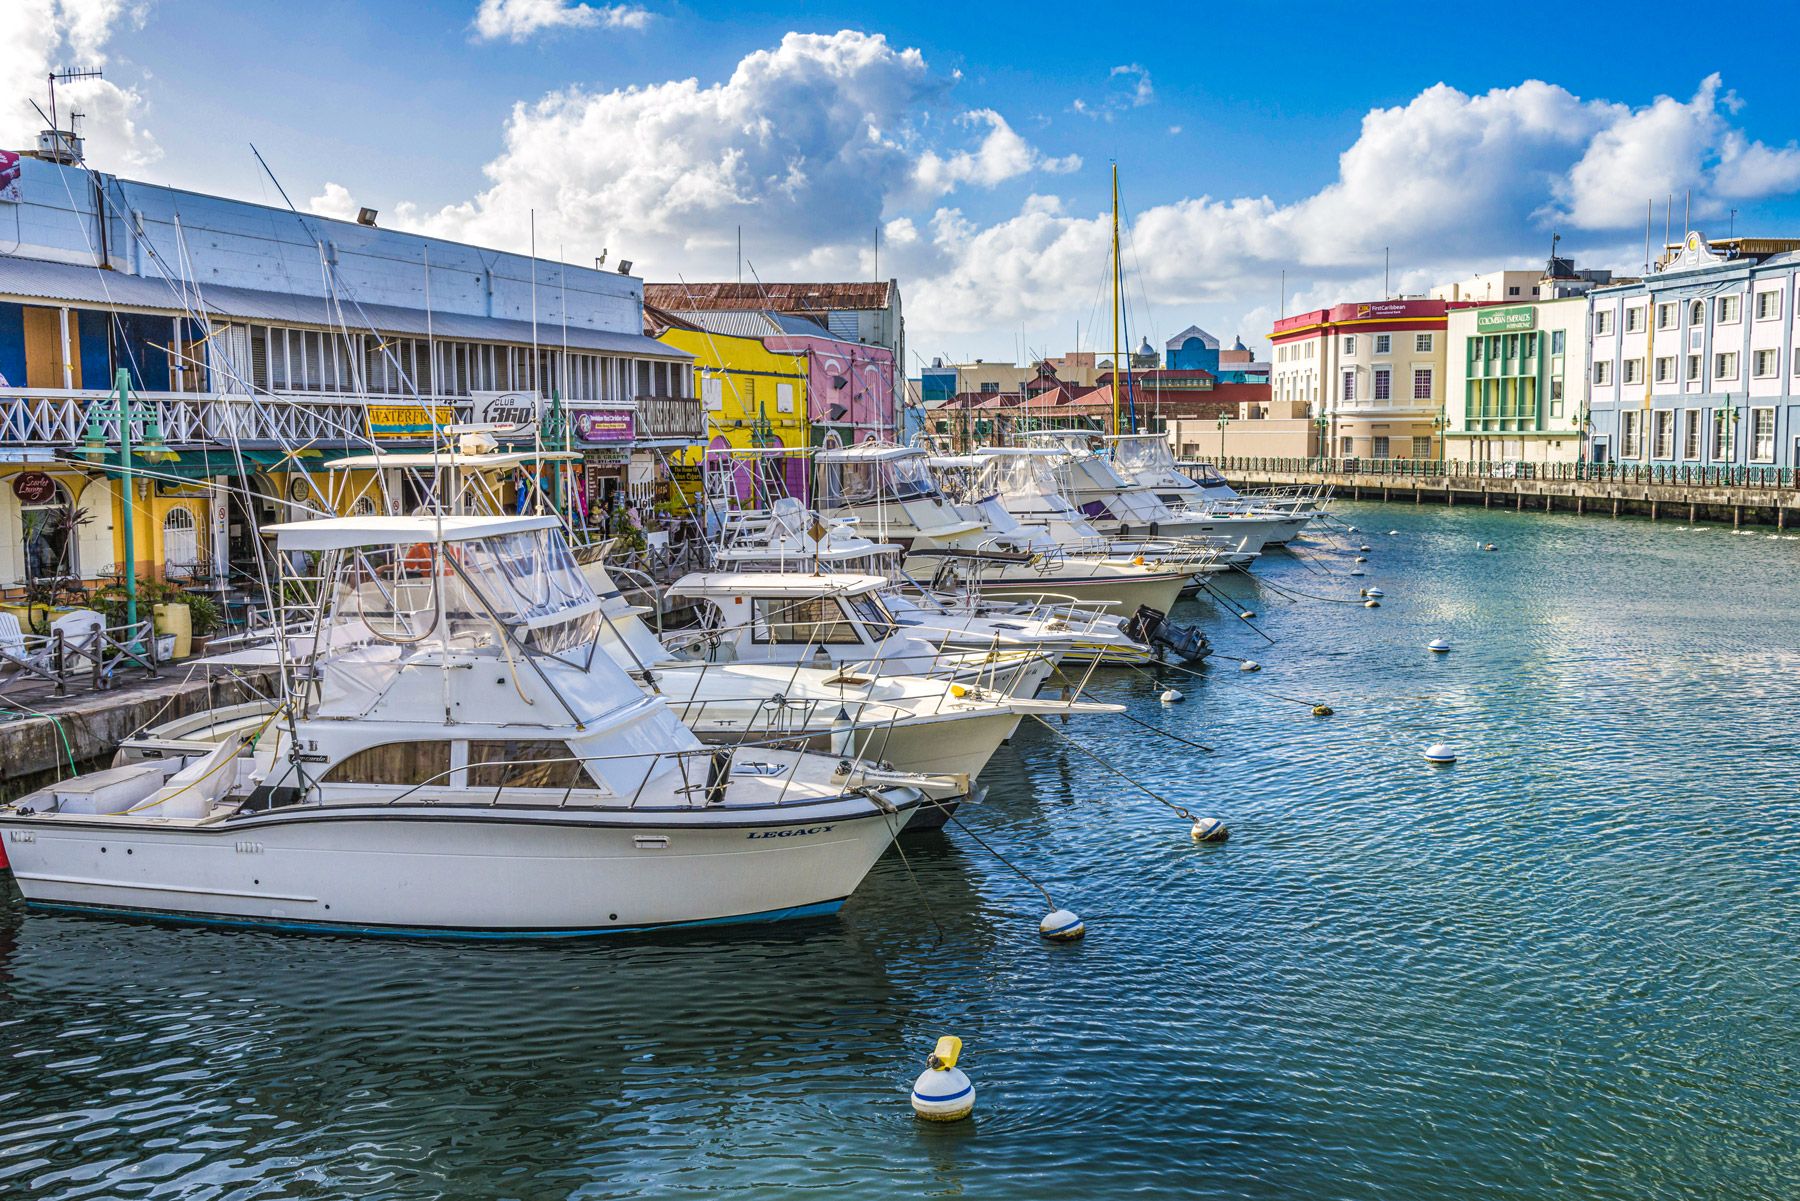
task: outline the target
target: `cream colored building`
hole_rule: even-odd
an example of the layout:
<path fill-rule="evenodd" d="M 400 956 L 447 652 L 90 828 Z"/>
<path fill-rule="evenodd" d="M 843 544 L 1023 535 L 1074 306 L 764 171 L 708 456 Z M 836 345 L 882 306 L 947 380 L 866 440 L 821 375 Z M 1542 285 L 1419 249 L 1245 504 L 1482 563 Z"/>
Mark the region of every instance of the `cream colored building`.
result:
<path fill-rule="evenodd" d="M 1309 403 L 1302 401 L 1271 401 L 1266 403 L 1240 402 L 1236 415 L 1222 422 L 1216 418 L 1178 418 L 1170 421 L 1165 430 L 1175 456 L 1182 461 L 1215 461 L 1222 457 L 1310 458 L 1318 456 L 1322 432 L 1315 423 Z"/>
<path fill-rule="evenodd" d="M 1429 294 L 1432 299 L 1448 301 L 1465 301 L 1485 304 L 1525 303 L 1549 294 L 1541 287 L 1546 273 L 1541 267 L 1527 270 L 1502 270 L 1478 274 L 1467 279 L 1433 287 Z"/>
<path fill-rule="evenodd" d="M 1588 376 L 1587 297 L 1573 297 L 1510 305 L 1487 305 L 1453 310 L 1447 315 L 1447 347 L 1445 457 L 1463 461 L 1576 462 L 1581 456 Z"/>
<path fill-rule="evenodd" d="M 1330 456 L 1383 459 L 1434 459 L 1440 457 L 1445 374 L 1445 318 L 1454 301 L 1412 299 L 1344 304 L 1279 319 L 1269 338 L 1273 344 L 1272 403 L 1308 402 L 1322 416 L 1324 445 Z"/>

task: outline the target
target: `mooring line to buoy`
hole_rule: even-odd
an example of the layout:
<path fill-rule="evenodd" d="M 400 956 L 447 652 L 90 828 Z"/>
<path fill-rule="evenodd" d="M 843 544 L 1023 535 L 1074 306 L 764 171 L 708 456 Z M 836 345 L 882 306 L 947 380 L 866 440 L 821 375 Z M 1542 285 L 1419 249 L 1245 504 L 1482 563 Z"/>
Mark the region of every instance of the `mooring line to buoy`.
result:
<path fill-rule="evenodd" d="M 1276 640 L 1257 627 L 1247 618 L 1243 616 L 1243 612 L 1234 600 L 1219 591 L 1209 583 L 1202 581 L 1199 586 L 1217 601 L 1229 607 L 1234 617 L 1272 645 L 1276 644 Z"/>
<path fill-rule="evenodd" d="M 1165 670 L 1184 672 L 1195 677 L 1218 684 L 1242 687 L 1254 694 L 1265 694 L 1308 707 L 1318 714 L 1318 710 L 1325 709 L 1327 715 L 1336 711 L 1320 702 L 1290 697 L 1261 686 L 1252 685 L 1245 681 L 1227 678 L 1215 680 L 1193 669 L 1178 664 L 1164 663 L 1159 665 Z"/>
<path fill-rule="evenodd" d="M 1135 717 L 1126 711 L 1115 715 L 1124 718 L 1128 721 L 1182 744 L 1210 754 L 1217 753 L 1215 748 L 1183 737 L 1156 725 Z M 1158 683 L 1152 675 L 1136 664 L 1128 663 L 1119 664 L 1141 675 L 1152 683 Z M 1082 695 L 1082 690 L 1073 686 L 1062 672 L 1060 664 L 1055 673 L 1076 697 Z"/>
<path fill-rule="evenodd" d="M 1362 604 L 1362 596 L 1352 598 L 1341 598 L 1322 596 L 1302 592 L 1282 585 L 1278 585 L 1253 575 L 1245 568 L 1240 565 L 1231 565 L 1232 569 L 1241 572 L 1248 578 L 1256 582 L 1261 586 L 1269 588 L 1279 594 L 1284 594 L 1289 598 L 1298 597 L 1330 603 Z"/>
<path fill-rule="evenodd" d="M 1174 812 L 1178 816 L 1191 823 L 1196 820 L 1195 816 L 1184 807 L 1163 797 L 1110 764 L 1105 759 L 1084 747 L 1066 734 L 1045 722 L 1041 716 L 1033 715 L 1043 726 L 1098 763 L 1107 770 Z"/>
<path fill-rule="evenodd" d="M 1055 910 L 1057 906 L 1047 889 L 1028 874 L 1001 854 L 979 835 L 972 830 L 960 819 L 951 813 L 947 819 L 967 834 L 1005 866 L 1026 881 L 1042 895 L 1050 909 Z"/>
<path fill-rule="evenodd" d="M 934 950 L 942 946 L 945 934 L 943 927 L 930 903 L 929 898 L 909 860 L 898 836 L 899 831 L 895 831 L 889 841 L 898 853 L 930 921 L 936 931 Z M 941 808 L 942 802 L 932 802 Z"/>

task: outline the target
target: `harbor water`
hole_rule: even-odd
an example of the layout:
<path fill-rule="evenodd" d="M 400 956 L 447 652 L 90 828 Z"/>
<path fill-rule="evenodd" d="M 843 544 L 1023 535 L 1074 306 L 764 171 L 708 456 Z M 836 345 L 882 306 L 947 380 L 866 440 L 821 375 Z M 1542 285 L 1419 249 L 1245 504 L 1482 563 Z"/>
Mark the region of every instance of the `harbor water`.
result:
<path fill-rule="evenodd" d="M 1256 577 L 1224 584 L 1272 644 L 1211 599 L 1187 606 L 1221 651 L 1203 674 L 1103 672 L 1093 690 L 1144 722 L 1215 749 L 1210 755 L 1113 716 L 1024 729 L 989 768 L 987 802 L 963 811 L 968 828 L 1088 922 L 1081 944 L 1040 940 L 1043 897 L 961 830 L 907 840 L 833 920 L 636 940 L 502 945 L 297 936 L 26 914 L 12 891 L 0 923 L 0 1195 L 8 1198 L 733 1197 L 1212 1198 L 1792 1198 L 1800 1188 L 1800 792 L 1800 540 L 1668 523 L 1365 504 L 1338 507 L 1361 532 L 1265 555 Z M 959 1034 L 979 1101 L 973 1120 L 937 1127 L 912 1117 L 907 1091 L 939 1034 Z M 1231 829 L 1229 844 L 1196 847 L 1180 819 L 1116 773 Z M 1422 749 L 1448 742 L 1459 762 L 1434 768 Z M 1348 575 L 1365 540 L 1367 576 Z"/>

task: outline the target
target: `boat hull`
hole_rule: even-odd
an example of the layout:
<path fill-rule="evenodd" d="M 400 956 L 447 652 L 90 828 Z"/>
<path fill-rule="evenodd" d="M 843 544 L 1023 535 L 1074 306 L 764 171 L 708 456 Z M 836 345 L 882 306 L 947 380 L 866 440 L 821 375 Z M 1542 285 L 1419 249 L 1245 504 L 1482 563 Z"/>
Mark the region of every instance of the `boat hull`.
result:
<path fill-rule="evenodd" d="M 484 813 L 460 806 L 305 806 L 200 825 L 44 817 L 0 820 L 16 882 L 29 906 L 209 922 L 396 935 L 512 938 L 592 935 L 826 914 L 840 906 L 915 811 L 847 813 L 841 804 L 781 814 L 710 814 L 704 809 L 581 812 L 497 806 Z"/>

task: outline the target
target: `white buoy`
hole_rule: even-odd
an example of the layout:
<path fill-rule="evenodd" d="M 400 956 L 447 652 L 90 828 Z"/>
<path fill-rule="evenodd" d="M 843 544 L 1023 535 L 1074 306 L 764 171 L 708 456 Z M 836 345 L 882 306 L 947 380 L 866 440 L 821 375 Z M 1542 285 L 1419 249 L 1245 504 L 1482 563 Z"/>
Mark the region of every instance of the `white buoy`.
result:
<path fill-rule="evenodd" d="M 1239 670 L 1242 672 L 1255 672 L 1260 670 L 1260 664 L 1253 660 L 1245 660 L 1240 663 Z"/>
<path fill-rule="evenodd" d="M 1223 822 L 1215 818 L 1199 818 L 1194 823 L 1190 831 L 1192 839 L 1197 843 L 1223 843 L 1229 839 L 1229 831 Z"/>
<path fill-rule="evenodd" d="M 1495 544 L 1491 543 L 1486 543 L 1483 548 L 1486 551 L 1494 551 L 1497 549 Z"/>
<path fill-rule="evenodd" d="M 1388 533 L 1391 536 L 1397 536 L 1400 531 L 1394 530 L 1389 530 Z"/>
<path fill-rule="evenodd" d="M 1347 573 L 1351 576 L 1356 577 L 1365 576 L 1366 572 L 1361 568 L 1353 568 Z"/>
<path fill-rule="evenodd" d="M 1371 549 L 1370 545 L 1364 544 L 1359 546 L 1359 550 L 1364 553 L 1368 553 Z"/>
<path fill-rule="evenodd" d="M 1071 941 L 1081 938 L 1085 933 L 1085 925 L 1077 915 L 1065 909 L 1056 909 L 1046 915 L 1040 923 L 1040 932 L 1043 937 L 1056 941 Z"/>
<path fill-rule="evenodd" d="M 1380 607 L 1380 601 L 1376 599 L 1369 599 L 1364 602 L 1366 608 L 1371 608 L 1371 609 Z"/>
<path fill-rule="evenodd" d="M 1448 745 L 1443 743 L 1434 743 L 1424 751 L 1424 758 L 1430 763 L 1444 765 L 1456 762 L 1456 755 Z"/>
<path fill-rule="evenodd" d="M 911 1105 L 919 1117 L 933 1121 L 957 1121 L 970 1115 L 975 1103 L 975 1091 L 966 1074 L 956 1067 L 962 1045 L 961 1039 L 954 1036 L 945 1036 L 939 1039 L 933 1053 L 928 1058 L 928 1069 L 918 1077 L 911 1094 Z"/>
<path fill-rule="evenodd" d="M 1367 562 L 1367 556 L 1359 555 L 1354 558 L 1354 562 L 1359 563 L 1363 563 Z"/>
<path fill-rule="evenodd" d="M 1366 590 L 1366 596 L 1377 599 L 1381 598 L 1386 594 L 1378 587 L 1371 587 Z"/>
<path fill-rule="evenodd" d="M 1255 618 L 1257 615 L 1253 610 L 1242 610 L 1239 615 L 1242 619 L 1247 620 Z"/>
<path fill-rule="evenodd" d="M 1452 649 L 1450 643 L 1442 637 L 1431 641 L 1428 645 L 1429 650 L 1436 653 L 1448 653 Z"/>
<path fill-rule="evenodd" d="M 1183 693 L 1175 689 L 1171 688 L 1162 692 L 1159 699 L 1162 703 L 1166 705 L 1178 703 L 1184 701 L 1185 697 Z"/>
<path fill-rule="evenodd" d="M 1349 526 L 1346 531 L 1350 533 L 1355 533 L 1359 532 L 1357 527 Z"/>

